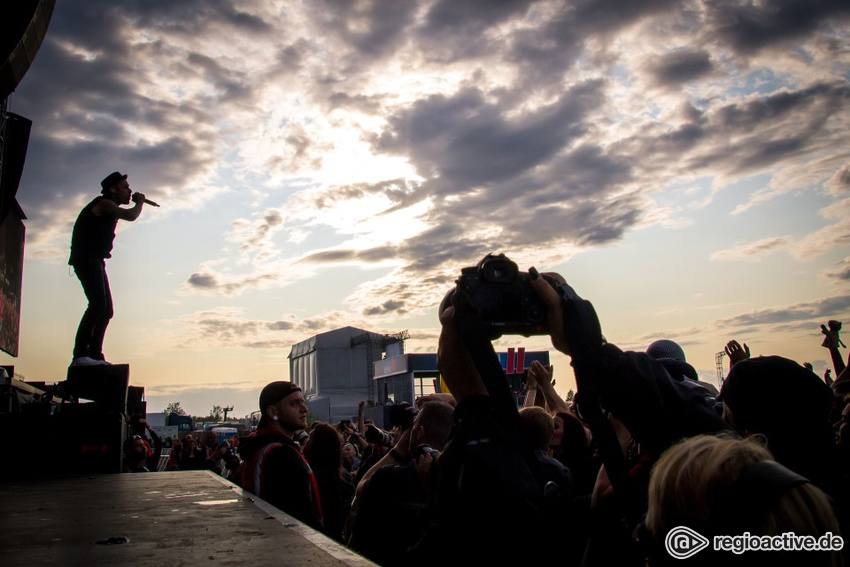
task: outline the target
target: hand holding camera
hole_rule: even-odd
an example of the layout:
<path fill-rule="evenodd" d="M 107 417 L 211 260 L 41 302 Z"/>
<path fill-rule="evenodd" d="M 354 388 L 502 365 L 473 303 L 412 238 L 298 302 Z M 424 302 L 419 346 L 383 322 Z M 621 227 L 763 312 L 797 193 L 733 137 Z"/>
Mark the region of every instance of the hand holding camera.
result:
<path fill-rule="evenodd" d="M 475 266 L 463 269 L 456 286 L 447 293 L 440 306 L 440 317 L 443 327 L 438 354 L 438 364 L 444 377 L 455 384 L 449 384 L 450 390 L 458 396 L 487 393 L 504 397 L 498 375 L 504 374 L 491 359 L 495 356 L 489 341 L 505 334 L 517 334 L 527 336 L 549 334 L 556 349 L 576 359 L 586 360 L 596 355 L 604 344 L 598 319 L 592 305 L 578 296 L 559 274 L 541 274 L 534 268 L 522 273 L 504 254 L 489 254 Z M 484 388 L 474 384 L 482 380 Z"/>
<path fill-rule="evenodd" d="M 548 334 L 546 307 L 530 286 L 531 274 L 524 272 L 520 272 L 516 264 L 503 255 L 488 254 L 477 266 L 464 268 L 455 288 L 451 289 L 444 298 L 440 307 L 440 315 L 450 306 L 477 314 L 489 339 L 494 339 L 506 334 L 530 336 Z M 556 281 L 548 279 L 553 285 Z"/>

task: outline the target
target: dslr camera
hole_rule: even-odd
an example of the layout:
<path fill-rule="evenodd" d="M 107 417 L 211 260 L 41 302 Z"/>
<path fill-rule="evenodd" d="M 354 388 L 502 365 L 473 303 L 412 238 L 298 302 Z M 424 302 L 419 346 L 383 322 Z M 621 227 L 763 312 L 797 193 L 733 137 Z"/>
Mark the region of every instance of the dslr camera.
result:
<path fill-rule="evenodd" d="M 447 293 L 440 306 L 440 313 L 453 304 L 458 308 L 466 308 L 477 314 L 489 339 L 495 339 L 505 335 L 520 335 L 527 336 L 548 334 L 546 309 L 530 286 L 528 273 L 519 271 L 517 265 L 503 254 L 489 254 L 475 266 L 463 268 L 454 288 Z M 461 294 L 465 305 L 458 306 L 457 294 Z M 554 287 L 557 283 L 547 276 L 541 275 Z"/>
<path fill-rule="evenodd" d="M 367 424 L 363 437 L 369 443 L 391 448 L 395 443 L 395 436 L 391 433 L 381 429 L 372 424 Z"/>
<path fill-rule="evenodd" d="M 418 413 L 417 409 L 407 402 L 400 402 L 390 407 L 389 412 L 388 419 L 391 425 L 398 427 L 402 431 L 409 429 L 412 425 L 415 418 Z"/>

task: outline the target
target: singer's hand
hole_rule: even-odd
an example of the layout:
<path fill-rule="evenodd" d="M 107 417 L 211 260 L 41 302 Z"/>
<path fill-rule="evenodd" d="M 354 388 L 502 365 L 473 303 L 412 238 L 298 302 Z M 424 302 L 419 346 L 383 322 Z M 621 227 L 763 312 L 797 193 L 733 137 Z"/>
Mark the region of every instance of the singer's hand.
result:
<path fill-rule="evenodd" d="M 145 201 L 145 195 L 139 192 L 135 192 L 131 197 L 132 201 L 135 203 L 140 203 Z"/>

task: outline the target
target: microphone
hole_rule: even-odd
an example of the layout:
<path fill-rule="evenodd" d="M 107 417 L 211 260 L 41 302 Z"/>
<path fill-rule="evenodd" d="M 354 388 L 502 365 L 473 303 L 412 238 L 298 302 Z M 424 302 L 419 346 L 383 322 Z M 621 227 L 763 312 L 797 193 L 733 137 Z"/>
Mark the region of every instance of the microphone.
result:
<path fill-rule="evenodd" d="M 146 198 L 144 198 L 143 201 L 144 203 L 155 207 L 161 206 L 157 203 Z M 136 199 L 135 196 L 139 194 L 138 192 L 133 195 L 133 199 L 132 199 L 135 203 Z"/>

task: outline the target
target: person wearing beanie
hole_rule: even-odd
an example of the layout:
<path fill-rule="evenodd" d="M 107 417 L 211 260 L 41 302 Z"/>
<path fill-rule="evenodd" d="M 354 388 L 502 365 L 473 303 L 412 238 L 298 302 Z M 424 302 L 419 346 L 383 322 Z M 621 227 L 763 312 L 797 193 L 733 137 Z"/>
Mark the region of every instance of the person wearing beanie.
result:
<path fill-rule="evenodd" d="M 719 392 L 713 384 L 699 380 L 696 370 L 687 362 L 685 353 L 680 345 L 674 341 L 667 339 L 661 339 L 653 342 L 646 348 L 646 353 L 653 358 L 659 360 L 672 377 L 685 385 L 703 392 L 703 397 L 708 405 L 713 405 Z"/>
<path fill-rule="evenodd" d="M 671 359 L 687 363 L 685 354 L 680 345 L 674 341 L 667 339 L 661 339 L 655 341 L 648 346 L 646 350 L 647 354 L 656 359 Z"/>
<path fill-rule="evenodd" d="M 264 387 L 259 396 L 260 421 L 255 435 L 241 438 L 239 442 L 239 453 L 243 461 L 241 480 L 243 488 L 314 529 L 320 530 L 324 527 L 321 500 L 316 479 L 298 444 L 294 440 L 294 435 L 307 427 L 307 407 L 300 387 L 292 382 L 276 381 Z"/>

